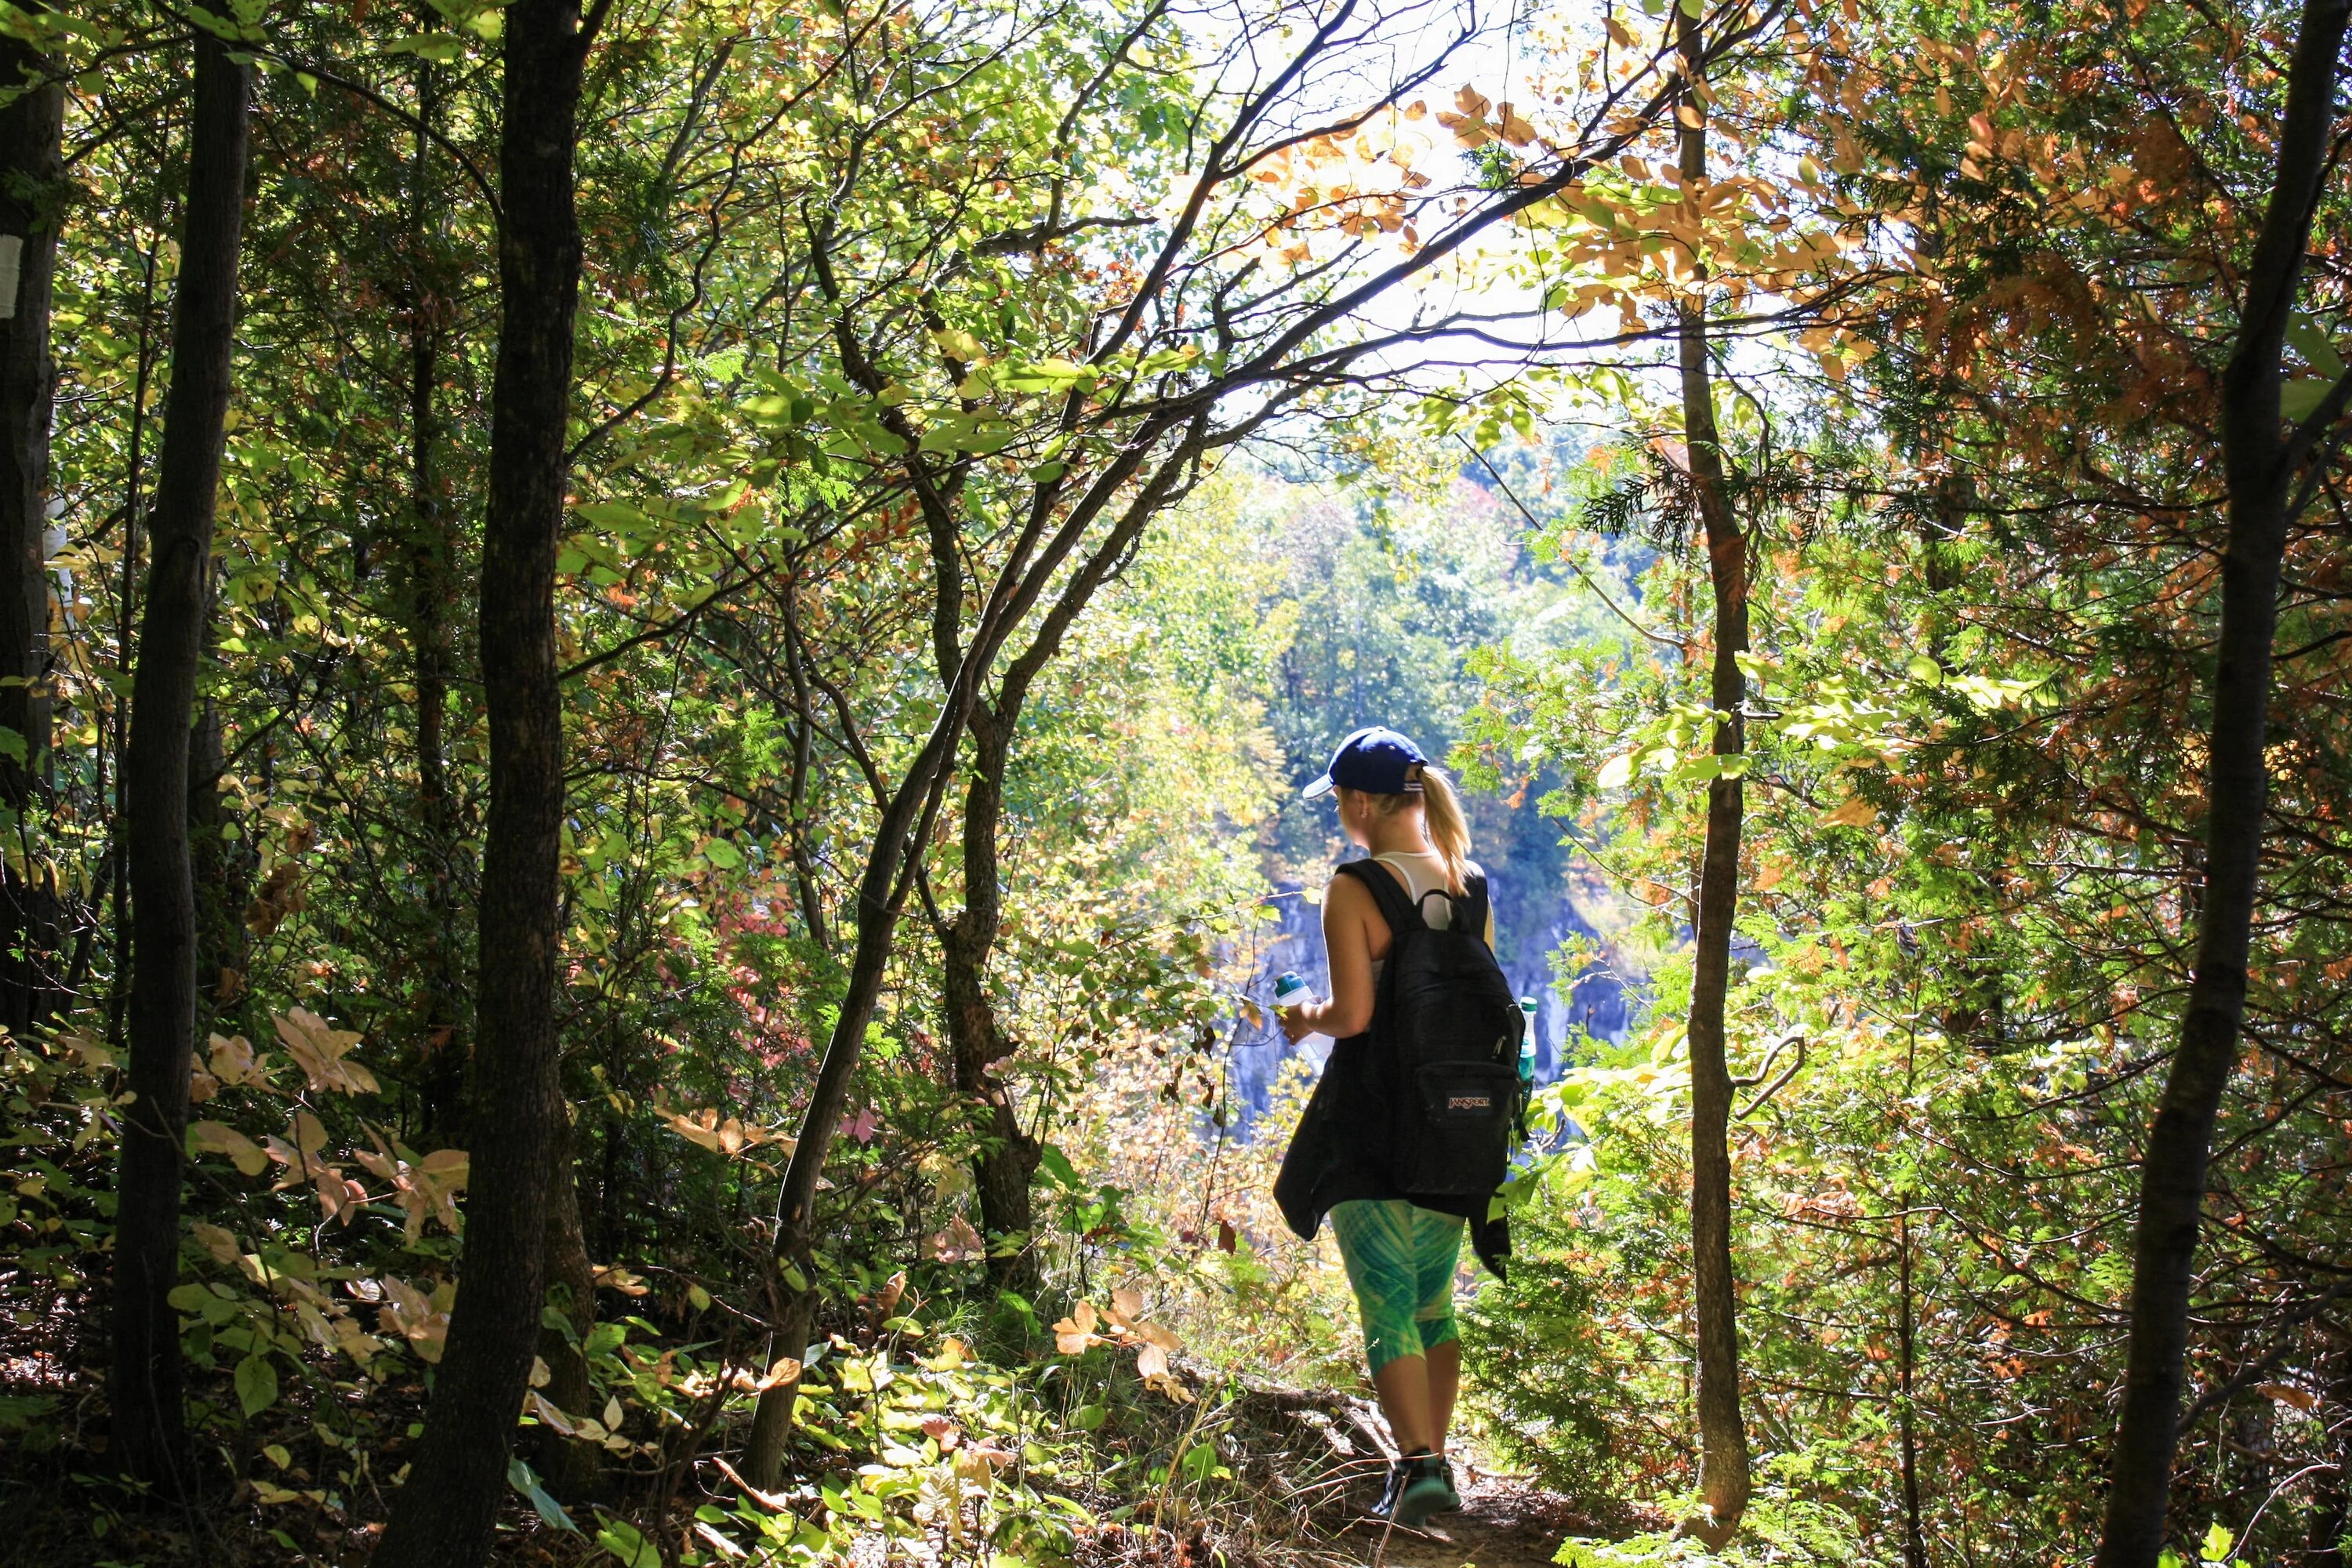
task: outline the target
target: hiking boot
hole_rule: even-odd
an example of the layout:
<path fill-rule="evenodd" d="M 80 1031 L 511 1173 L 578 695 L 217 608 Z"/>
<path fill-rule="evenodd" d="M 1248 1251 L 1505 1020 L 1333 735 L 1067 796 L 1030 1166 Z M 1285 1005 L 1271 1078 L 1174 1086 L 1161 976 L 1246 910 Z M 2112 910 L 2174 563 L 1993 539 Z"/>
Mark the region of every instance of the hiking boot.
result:
<path fill-rule="evenodd" d="M 1456 1494 L 1445 1462 L 1426 1448 L 1417 1448 L 1388 1467 L 1388 1491 L 1381 1500 L 1381 1519 L 1392 1519 L 1409 1531 L 1417 1531 L 1428 1516 L 1460 1508 L 1464 1501 Z"/>
<path fill-rule="evenodd" d="M 1412 1469 L 1412 1461 L 1402 1458 L 1389 1460 L 1382 1493 L 1370 1514 L 1372 1519 L 1386 1520 L 1394 1517 L 1397 1506 Z"/>
<path fill-rule="evenodd" d="M 1444 1487 L 1443 1498 L 1433 1512 L 1458 1512 L 1463 1507 L 1463 1500 L 1454 1484 L 1450 1460 L 1441 1456 L 1436 1458 L 1437 1474 Z"/>

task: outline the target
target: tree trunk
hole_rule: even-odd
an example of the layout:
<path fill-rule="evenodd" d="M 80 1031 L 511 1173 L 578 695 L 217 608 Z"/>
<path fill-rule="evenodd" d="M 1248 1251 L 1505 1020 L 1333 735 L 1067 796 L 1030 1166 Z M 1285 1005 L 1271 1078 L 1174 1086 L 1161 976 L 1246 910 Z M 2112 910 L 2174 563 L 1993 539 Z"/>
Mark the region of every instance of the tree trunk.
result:
<path fill-rule="evenodd" d="M 1897 1247 L 1899 1278 L 1898 1344 L 1900 1475 L 1905 1520 L 1905 1568 L 1927 1568 L 1928 1561 L 1922 1524 L 1916 1423 L 1916 1316 L 1910 1208 L 1911 1194 L 1904 1194 L 1905 1211 L 1898 1218 Z"/>
<path fill-rule="evenodd" d="M 155 331 L 156 248 L 152 241 L 142 254 L 142 287 L 138 316 L 137 363 L 130 422 L 123 503 L 124 539 L 119 582 L 121 611 L 117 649 L 118 689 L 128 687 L 135 642 L 130 631 L 137 617 L 139 574 L 142 545 L 145 492 L 144 458 L 150 388 L 157 356 Z M 111 947 L 113 963 L 108 1005 L 107 1040 L 118 1051 L 126 1046 L 129 994 L 135 966 L 130 923 L 131 889 L 125 826 L 129 821 L 127 773 L 129 705 L 118 700 L 111 714 L 111 745 L 118 763 L 113 785 Z"/>
<path fill-rule="evenodd" d="M 1005 774 L 1026 695 L 1092 597 L 1126 566 L 1151 519 L 1172 503 L 1199 449 L 1189 440 L 1163 458 L 1114 526 L 1067 582 L 1029 644 L 1009 663 L 993 703 L 976 702 L 969 723 L 976 742 L 962 823 L 963 909 L 941 931 L 944 998 L 957 1089 L 979 1109 L 985 1142 L 974 1161 L 975 1187 L 991 1250 L 987 1262 L 992 1283 L 1029 1297 L 1039 1285 L 1031 1184 L 1042 1150 L 1023 1131 L 1006 1087 L 992 1069 L 1016 1047 L 1003 1038 L 988 989 L 988 968 L 1003 918 L 1000 848 Z M 994 1249 L 1000 1237 L 1022 1237 L 1019 1249 L 1000 1258 Z"/>
<path fill-rule="evenodd" d="M 249 838 L 236 830 L 240 818 L 226 798 L 221 786 L 226 766 L 221 714 L 216 701 L 208 696 L 200 702 L 190 741 L 188 815 L 193 885 L 195 898 L 198 1015 L 194 1033 L 205 1035 L 210 1023 L 244 994 L 249 942 L 243 913 L 251 900 L 253 860 Z M 215 599 L 208 597 L 203 619 L 208 632 L 212 626 Z M 208 641 L 204 658 L 208 663 L 213 656 Z"/>
<path fill-rule="evenodd" d="M 182 1373 L 175 1312 L 166 1300 L 177 1275 L 183 1145 L 195 1022 L 197 933 L 187 816 L 191 731 L 231 377 L 247 146 L 247 71 L 211 33 L 195 37 L 187 183 L 157 500 L 151 524 L 152 564 L 133 681 L 131 722 L 124 764 L 127 852 L 138 968 L 130 1008 L 128 1089 L 118 1190 L 111 1399 L 115 1457 L 127 1472 L 170 1496 L 184 1493 L 190 1479 L 181 1405 Z"/>
<path fill-rule="evenodd" d="M 440 296 L 425 246 L 436 209 L 429 131 L 437 119 L 437 68 L 420 61 L 410 193 L 407 298 L 409 345 L 410 503 L 406 606 L 415 690 L 418 825 L 422 846 L 417 872 L 424 886 L 426 924 L 422 958 L 419 1094 L 424 1131 L 446 1142 L 461 1138 L 466 1049 L 462 1041 L 463 992 L 457 967 L 456 830 L 446 776 L 446 713 L 451 694 L 453 554 L 455 550 L 441 494 L 436 395 L 439 375 Z"/>
<path fill-rule="evenodd" d="M 2289 493 L 2299 462 L 2282 435 L 2281 353 L 2327 163 L 2336 91 L 2351 0 L 2307 0 L 2290 68 L 2274 184 L 2245 280 L 2239 337 L 2221 382 L 2221 440 L 2227 501 L 2221 626 L 2211 700 L 2206 859 L 2193 973 L 2178 1048 L 2143 1154 L 2126 1379 L 2097 1568 L 2154 1568 L 2162 1552 L 2198 1241 L 2212 1131 L 2234 1066 L 2244 1005 L 2266 793 L 2265 730 L 2278 588 L 2289 523 Z"/>
<path fill-rule="evenodd" d="M 881 986 L 898 916 L 911 879 L 910 861 L 922 854 L 965 727 L 982 705 L 973 697 L 1002 647 L 1023 623 L 1054 576 L 1058 558 L 1045 556 L 1025 568 L 1021 587 L 992 603 L 963 650 L 957 646 L 963 569 L 950 514 L 919 468 L 911 469 L 919 493 L 927 493 L 936 585 L 933 619 L 934 660 L 944 699 L 931 732 L 888 801 L 871 842 L 856 902 L 856 939 L 846 986 L 779 1196 L 771 1289 L 773 1352 L 797 1357 L 810 1341 L 819 1296 L 814 1268 L 813 1206 L 818 1177 L 836 1130 Z M 1173 500 L 1202 448 L 1199 419 L 1186 439 L 1145 481 L 1116 525 L 1066 582 L 1027 648 L 1008 667 L 994 712 L 985 719 L 1008 739 L 1026 690 L 1095 591 L 1124 566 L 1151 517 Z M 745 1456 L 743 1473 L 756 1486 L 772 1489 L 779 1480 L 799 1386 L 798 1373 L 761 1394 Z M 1141 466 L 1144 454 L 1138 448 L 1094 487 L 1102 496 Z M 844 327 L 844 359 L 856 363 L 863 355 Z M 994 889 L 992 829 L 988 840 L 989 888 Z M 974 994 L 985 1001 L 984 974 L 973 971 Z M 823 271 L 823 240 L 815 251 Z"/>
<path fill-rule="evenodd" d="M 55 888 L 37 872 L 37 851 L 26 820 L 40 803 L 50 729 L 48 678 L 50 605 L 44 541 L 55 372 L 50 348 L 50 310 L 59 212 L 65 194 L 61 153 L 62 86 L 52 79 L 27 89 L 0 110 L 0 234 L 21 239 L 16 291 L 0 301 L 0 726 L 21 741 L 21 753 L 0 739 L 0 806 L 13 815 L 16 843 L 0 875 L 0 1024 L 19 1038 L 51 1013 L 59 995 L 53 958 L 57 921 Z M 0 38 L 0 87 L 38 80 L 55 65 L 15 38 Z"/>
<path fill-rule="evenodd" d="M 906 890 L 899 874 L 916 847 L 918 805 L 952 752 L 960 727 L 951 712 L 942 714 L 931 740 L 898 788 L 871 846 L 857 902 L 856 942 L 839 1013 L 831 1032 L 780 1193 L 771 1280 L 773 1354 L 798 1358 L 812 1338 L 819 1298 L 814 1258 L 813 1209 L 818 1176 L 841 1118 L 868 1025 L 874 1016 Z M 772 1489 L 780 1479 L 801 1378 L 797 1373 L 761 1394 L 745 1454 L 743 1474 L 757 1487 Z"/>
<path fill-rule="evenodd" d="M 1031 1183 L 1038 1161 L 1039 1146 L 1024 1133 L 1006 1087 L 992 1069 L 1015 1047 L 1003 1037 L 988 990 L 988 967 L 1003 913 L 997 841 L 1002 825 L 1003 783 L 1014 719 L 983 706 L 976 708 L 971 724 L 976 742 L 961 824 L 964 907 L 941 932 L 944 999 L 956 1088 L 974 1110 L 984 1142 L 974 1159 L 975 1188 L 989 1250 L 987 1264 L 992 1284 L 1031 1297 L 1038 1287 Z M 1019 1237 L 1018 1250 L 997 1250 L 1010 1237 Z"/>
<path fill-rule="evenodd" d="M 551 1372 L 542 1395 L 568 1415 L 595 1415 L 588 1365 L 582 1347 L 595 1324 L 593 1268 L 585 1246 L 576 1178 L 573 1142 L 568 1116 L 559 1112 L 556 1169 L 551 1191 L 544 1242 L 547 1302 L 571 1326 L 568 1333 L 542 1321 L 538 1352 Z M 602 1480 L 602 1449 L 595 1443 L 563 1436 L 542 1426 L 533 1445 L 533 1461 L 553 1493 L 570 1500 L 595 1493 Z"/>
<path fill-rule="evenodd" d="M 582 253 L 574 204 L 574 162 L 586 37 L 573 0 L 521 0 L 507 12 L 501 137 L 500 333 L 492 393 L 492 447 L 478 616 L 490 745 L 489 792 L 478 921 L 473 1121 L 487 1133 L 474 1141 L 457 1306 L 410 1477 L 397 1497 L 375 1561 L 386 1568 L 467 1568 L 486 1561 L 540 1329 L 550 1195 L 558 1175 L 564 1110 L 557 1070 L 554 1005 L 560 926 L 559 844 L 563 805 L 562 706 L 554 626 L 555 559 L 564 513 L 574 324 Z"/>
<path fill-rule="evenodd" d="M 1738 764 L 1727 761 L 1710 784 L 1695 925 L 1695 972 L 1686 1027 L 1692 1076 L 1692 1233 L 1696 1350 L 1696 1412 L 1699 1429 L 1699 1508 L 1678 1527 L 1717 1551 L 1734 1536 L 1750 1494 L 1749 1460 L 1741 1414 L 1737 1306 L 1731 1253 L 1728 1130 L 1732 1092 L 1725 1021 L 1744 815 L 1744 788 Z M 1704 294 L 1680 311 L 1679 363 L 1688 470 L 1709 562 L 1715 616 L 1711 703 L 1718 714 L 1711 748 L 1717 758 L 1735 759 L 1744 753 L 1744 675 L 1737 660 L 1748 646 L 1748 542 L 1733 512 L 1714 406 Z M 1705 111 L 1695 91 L 1686 91 L 1679 144 L 1682 187 L 1696 216 L 1706 177 Z M 1685 10 L 1676 10 L 1678 42 L 1686 82 L 1696 85 L 1704 57 L 1700 25 Z"/>

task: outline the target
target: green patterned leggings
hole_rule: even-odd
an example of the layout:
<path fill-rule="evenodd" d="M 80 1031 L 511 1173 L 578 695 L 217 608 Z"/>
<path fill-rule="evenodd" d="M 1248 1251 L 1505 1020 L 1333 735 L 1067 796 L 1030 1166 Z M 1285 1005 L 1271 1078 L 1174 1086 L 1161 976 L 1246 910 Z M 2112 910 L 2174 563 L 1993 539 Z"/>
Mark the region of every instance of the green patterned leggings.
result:
<path fill-rule="evenodd" d="M 1465 1222 L 1461 1217 L 1434 1213 L 1402 1200 L 1357 1200 L 1336 1205 L 1328 1215 L 1359 1307 L 1370 1369 L 1376 1374 L 1391 1362 L 1457 1339 L 1453 1306 L 1454 1284 Z"/>

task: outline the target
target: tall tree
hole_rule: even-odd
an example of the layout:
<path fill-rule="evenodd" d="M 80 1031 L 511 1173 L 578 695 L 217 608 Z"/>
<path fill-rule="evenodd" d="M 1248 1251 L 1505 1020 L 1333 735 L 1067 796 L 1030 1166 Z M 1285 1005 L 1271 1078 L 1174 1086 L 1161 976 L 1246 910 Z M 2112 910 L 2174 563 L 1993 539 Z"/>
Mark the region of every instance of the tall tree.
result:
<path fill-rule="evenodd" d="M 417 858 L 427 921 L 420 984 L 423 1111 L 428 1131 L 446 1139 L 457 1136 L 465 1055 L 460 1037 L 463 985 L 453 939 L 457 913 L 455 867 L 457 850 L 446 732 L 452 682 L 452 556 L 457 547 L 445 495 L 442 422 L 436 407 L 448 303 L 448 274 L 439 240 L 440 217 L 433 142 L 441 111 L 440 68 L 420 58 L 416 65 L 415 114 L 405 216 L 409 502 L 405 571 L 407 635 L 415 699 L 416 817 L 421 844 Z"/>
<path fill-rule="evenodd" d="M 134 673 L 125 779 L 125 834 L 137 966 L 130 1015 L 130 1057 L 117 1209 L 110 1395 L 116 1455 L 127 1472 L 171 1494 L 184 1490 L 188 1479 L 177 1314 L 166 1300 L 177 1278 L 184 1133 L 196 1026 L 198 935 L 188 820 L 191 744 L 196 679 L 204 647 L 216 500 L 231 383 L 247 143 L 248 70 L 211 31 L 196 32 L 180 261 L 148 584 Z"/>
<path fill-rule="evenodd" d="M 980 1110 L 982 1144 L 974 1162 L 975 1190 L 991 1242 L 989 1266 L 998 1283 L 1026 1293 L 1037 1284 L 1030 1184 L 1040 1160 L 1040 1147 L 1021 1129 L 1012 1096 L 993 1070 L 1016 1047 L 1003 1032 L 989 988 L 989 963 L 1003 922 L 1001 851 L 1007 773 L 1022 712 L 1030 693 L 1093 596 L 1125 568 L 1149 523 L 1191 488 L 1199 472 L 1200 450 L 1184 442 L 1163 458 L 1090 555 L 1072 574 L 1026 647 L 1009 662 L 990 700 L 975 703 L 969 723 L 974 743 L 965 788 L 961 847 L 964 904 L 952 920 L 940 921 L 943 995 L 957 1089 Z M 999 1238 L 1018 1239 L 1018 1247 L 999 1247 Z"/>
<path fill-rule="evenodd" d="M 419 1447 L 374 1560 L 392 1568 L 451 1568 L 486 1561 L 540 1330 L 552 1188 L 568 1181 L 554 1006 L 560 940 L 559 853 L 564 796 L 562 714 L 554 616 L 557 548 L 565 515 L 575 317 L 582 258 L 574 172 L 585 57 L 609 1 L 602 0 L 583 17 L 574 0 L 522 0 L 506 14 L 500 153 L 499 278 L 501 323 L 492 395 L 489 475 L 478 616 L 489 739 L 489 794 L 479 909 L 471 1125 L 487 1130 L 473 1150 L 458 1297 Z"/>
<path fill-rule="evenodd" d="M 997 1284 L 1027 1294 L 1037 1284 L 1031 1184 L 1041 1151 L 1023 1130 L 1010 1092 L 995 1069 L 1017 1047 L 1003 1031 L 989 987 L 989 962 L 1003 920 L 1000 850 L 1005 776 L 1019 711 L 1016 698 L 1008 713 L 1004 701 L 977 706 L 971 722 L 974 744 L 964 796 L 961 831 L 964 904 L 952 919 L 937 923 L 942 959 L 943 1000 L 956 1089 L 976 1109 L 982 1142 L 973 1161 L 975 1191 L 990 1246 L 988 1267 Z"/>
<path fill-rule="evenodd" d="M 2298 485 L 2319 437 L 2352 400 L 2352 374 L 2340 377 L 2309 417 L 2289 428 L 2282 409 L 2283 352 L 2305 269 L 2314 218 L 2334 156 L 2336 90 L 2352 0 L 2307 0 L 2301 12 L 2270 193 L 2243 288 L 2236 342 L 2221 382 L 2221 438 L 2227 494 L 2221 603 L 2207 764 L 2205 858 L 2194 966 L 2177 1049 L 2142 1159 L 2126 1380 L 2098 1555 L 2099 1568 L 2154 1568 L 2162 1552 L 2212 1132 L 2236 1059 L 2246 999 L 2267 790 L 2265 738 L 2282 563 L 2291 523 L 2309 497 Z"/>
<path fill-rule="evenodd" d="M 1749 1461 L 1741 1415 L 1738 1334 L 1730 1233 L 1729 1116 L 1734 1086 L 1728 1065 L 1725 1019 L 1743 826 L 1746 678 L 1738 661 L 1748 646 L 1748 542 L 1733 508 L 1727 465 L 1717 421 L 1702 261 L 1694 254 L 1698 289 L 1679 309 L 1678 361 L 1688 479 L 1709 565 L 1715 619 L 1710 703 L 1715 711 L 1712 751 L 1719 765 L 1707 785 L 1707 808 L 1694 926 L 1695 963 L 1687 1024 L 1692 1080 L 1690 1216 L 1696 1337 L 1696 1402 L 1700 1440 L 1699 1509 L 1681 1522 L 1682 1531 L 1719 1550 L 1736 1532 L 1750 1492 Z M 1703 23 L 1685 9 L 1676 10 L 1676 41 L 1685 80 L 1677 152 L 1684 200 L 1701 211 L 1707 174 Z"/>
<path fill-rule="evenodd" d="M 21 37 L 0 36 L 0 93 L 11 95 L 0 110 L 0 245 L 16 247 L 14 293 L 0 300 L 0 728 L 14 733 L 15 743 L 0 739 L 0 805 L 13 815 L 17 845 L 0 875 L 0 1024 L 19 1036 L 48 1012 L 57 990 L 48 958 L 55 937 L 54 896 L 37 869 L 41 858 L 25 820 L 38 800 L 49 739 L 50 597 L 45 562 L 51 417 L 55 376 L 50 343 L 50 311 L 59 216 L 65 193 L 60 143 L 64 97 L 58 64 Z"/>

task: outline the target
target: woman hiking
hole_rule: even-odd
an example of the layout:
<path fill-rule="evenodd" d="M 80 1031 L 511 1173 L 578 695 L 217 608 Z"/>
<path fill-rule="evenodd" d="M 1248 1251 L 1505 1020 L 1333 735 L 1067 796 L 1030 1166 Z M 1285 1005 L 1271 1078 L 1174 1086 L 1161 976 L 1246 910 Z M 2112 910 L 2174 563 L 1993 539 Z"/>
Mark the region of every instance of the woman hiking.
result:
<path fill-rule="evenodd" d="M 1376 1516 L 1410 1526 L 1460 1506 L 1445 1447 L 1461 1369 L 1452 1297 L 1465 1224 L 1480 1258 L 1498 1274 L 1507 1244 L 1501 1223 L 1487 1221 L 1492 1185 L 1500 1184 L 1507 1131 L 1495 1127 L 1492 1182 L 1485 1191 L 1462 1192 L 1462 1181 L 1440 1181 L 1444 1194 L 1407 1191 L 1396 1148 L 1397 1099 L 1412 1091 L 1383 1058 L 1399 1024 L 1380 1009 L 1402 1007 L 1381 984 L 1399 929 L 1476 931 L 1481 944 L 1453 943 L 1492 973 L 1478 976 L 1465 1016 L 1492 1018 L 1493 991 L 1499 990 L 1512 1032 L 1503 1045 L 1517 1057 L 1518 1015 L 1491 956 L 1492 920 L 1484 872 L 1468 859 L 1467 829 L 1451 785 L 1408 738 L 1377 726 L 1348 735 L 1306 797 L 1335 793 L 1342 832 L 1370 858 L 1339 866 L 1321 903 L 1331 996 L 1279 1014 L 1287 1038 L 1326 1034 L 1336 1042 L 1283 1163 L 1275 1194 L 1292 1229 L 1309 1239 L 1328 1215 L 1360 1312 L 1373 1382 L 1398 1450 Z M 1465 1069 L 1475 1084 L 1491 1083 L 1491 1069 L 1474 1064 Z"/>

